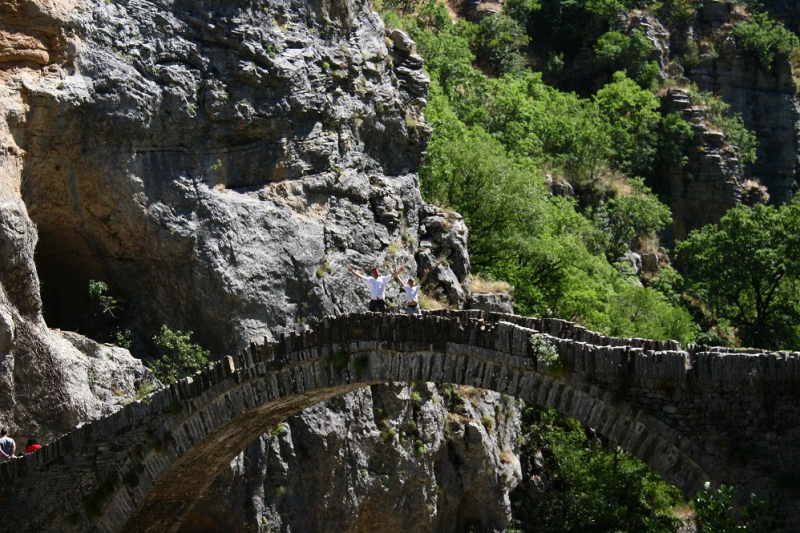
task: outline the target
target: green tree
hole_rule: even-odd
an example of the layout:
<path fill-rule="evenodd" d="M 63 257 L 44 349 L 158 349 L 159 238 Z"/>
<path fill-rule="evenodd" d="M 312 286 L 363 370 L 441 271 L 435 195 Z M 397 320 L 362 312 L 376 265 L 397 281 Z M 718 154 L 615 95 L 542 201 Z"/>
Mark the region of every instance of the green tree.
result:
<path fill-rule="evenodd" d="M 538 0 L 507 0 L 503 6 L 503 12 L 507 15 L 515 20 L 524 27 L 526 27 L 530 15 L 541 8 L 541 2 Z"/>
<path fill-rule="evenodd" d="M 711 126 L 718 128 L 725 134 L 727 142 L 737 147 L 740 153 L 740 159 L 746 163 L 752 163 L 756 161 L 756 154 L 758 143 L 756 133 L 746 128 L 740 113 L 731 113 L 729 104 L 723 101 L 718 95 L 708 92 L 691 91 L 690 96 L 693 103 L 705 105 L 708 111 L 708 121 Z"/>
<path fill-rule="evenodd" d="M 625 337 L 641 337 L 653 339 L 673 339 L 685 344 L 693 342 L 697 334 L 698 328 L 688 311 L 682 307 L 672 304 L 661 292 L 649 287 L 643 287 L 631 284 L 619 284 L 616 289 L 616 296 L 612 302 L 610 314 L 611 322 L 608 333 L 614 336 Z"/>
<path fill-rule="evenodd" d="M 522 25 L 514 19 L 504 14 L 495 14 L 483 18 L 479 24 L 478 37 L 476 43 L 476 54 L 479 60 L 489 65 L 495 73 L 501 74 L 522 71 L 525 67 L 525 61 L 519 50 L 527 44 L 529 40 Z"/>
<path fill-rule="evenodd" d="M 757 205 L 753 207 L 739 206 L 729 211 L 720 221 L 719 225 L 709 225 L 694 231 L 683 241 L 677 244 L 676 249 L 679 259 L 690 271 L 688 292 L 704 305 L 714 318 L 727 318 L 738 331 L 739 338 L 747 346 L 771 349 L 800 349 L 800 332 L 797 325 L 800 318 L 800 256 L 796 253 L 800 248 L 800 204 L 794 202 L 780 207 Z"/>
<path fill-rule="evenodd" d="M 100 313 L 109 315 L 115 317 L 114 312 L 120 307 L 119 302 L 115 297 L 111 295 L 109 286 L 104 281 L 90 280 L 89 283 L 88 293 L 90 301 L 95 305 L 96 305 Z"/>
<path fill-rule="evenodd" d="M 800 46 L 800 39 L 793 33 L 785 28 L 782 23 L 772 20 L 768 13 L 759 13 L 752 16 L 751 20 L 745 20 L 738 23 L 731 32 L 742 51 L 756 62 L 765 71 L 771 71 L 778 56 L 786 57 L 796 48 Z"/>
<path fill-rule="evenodd" d="M 670 510 L 683 500 L 681 493 L 663 481 L 644 464 L 612 444 L 604 443 L 593 435 L 577 421 L 544 407 L 530 406 L 523 410 L 524 432 L 523 453 L 535 453 L 540 449 L 545 458 L 552 485 L 548 495 L 536 511 L 537 531 L 560 532 L 597 532 L 618 531 L 650 533 L 673 533 L 680 523 Z"/>
<path fill-rule="evenodd" d="M 208 365 L 209 351 L 205 350 L 199 345 L 191 342 L 192 332 L 173 331 L 163 324 L 158 334 L 152 338 L 159 350 L 161 357 L 150 364 L 151 369 L 162 384 L 169 384 L 194 373 Z"/>
<path fill-rule="evenodd" d="M 729 487 L 723 484 L 716 490 L 710 489 L 710 484 L 706 483 L 703 489 L 699 491 L 695 499 L 695 514 L 699 533 L 734 533 L 742 531 L 760 533 L 771 533 L 781 530 L 786 524 L 779 507 L 774 501 L 766 501 L 758 499 L 755 494 L 751 494 L 749 502 L 737 511 L 733 503 L 733 487 Z"/>
<path fill-rule="evenodd" d="M 652 174 L 652 165 L 656 155 L 658 135 L 658 129 L 662 119 L 659 111 L 659 101 L 653 93 L 640 87 L 623 72 L 616 72 L 613 76 L 613 81 L 597 92 L 595 99 L 602 113 L 609 123 L 610 135 L 616 142 L 615 162 L 620 169 L 632 175 L 646 176 Z"/>
<path fill-rule="evenodd" d="M 632 249 L 638 249 L 645 240 L 653 239 L 657 233 L 671 223 L 671 212 L 669 207 L 660 202 L 644 184 L 644 180 L 635 178 L 628 180 L 632 190 L 630 194 L 618 196 L 610 199 L 599 211 L 599 217 L 608 237 L 608 244 L 606 250 L 607 255 L 610 260 L 616 260 Z"/>
<path fill-rule="evenodd" d="M 604 34 L 598 39 L 594 47 L 595 57 L 595 64 L 610 74 L 617 71 L 625 71 L 628 77 L 635 80 L 643 89 L 652 89 L 656 84 L 660 69 L 657 62 L 649 61 L 654 51 L 654 47 L 643 32 L 637 29 L 633 31 L 630 36 L 616 31 L 611 31 Z"/>

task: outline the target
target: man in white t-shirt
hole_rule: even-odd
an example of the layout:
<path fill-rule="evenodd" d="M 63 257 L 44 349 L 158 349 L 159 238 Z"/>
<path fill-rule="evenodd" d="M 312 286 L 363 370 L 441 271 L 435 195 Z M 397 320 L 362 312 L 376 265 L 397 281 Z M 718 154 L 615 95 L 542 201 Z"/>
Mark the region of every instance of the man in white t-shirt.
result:
<path fill-rule="evenodd" d="M 9 431 L 7 427 L 3 427 L 0 431 L 0 464 L 10 459 L 14 456 L 15 450 L 16 448 L 14 440 L 8 436 L 8 431 Z"/>
<path fill-rule="evenodd" d="M 377 268 L 373 268 L 370 277 L 355 271 L 349 264 L 347 268 L 350 273 L 366 282 L 370 289 L 370 294 L 369 311 L 386 313 L 385 297 L 385 293 L 388 282 L 398 273 L 396 272 L 385 276 L 381 276 Z"/>
<path fill-rule="evenodd" d="M 418 284 L 413 277 L 409 277 L 407 284 L 403 286 L 406 294 L 407 302 L 407 306 L 406 310 L 408 314 L 421 314 L 421 310 L 419 304 L 419 289 L 426 279 L 431 269 L 426 268 L 423 275 Z M 397 274 L 395 276 L 400 284 L 403 285 L 402 281 Z M 401 267 L 398 271 L 399 272 L 405 269 L 405 267 Z"/>

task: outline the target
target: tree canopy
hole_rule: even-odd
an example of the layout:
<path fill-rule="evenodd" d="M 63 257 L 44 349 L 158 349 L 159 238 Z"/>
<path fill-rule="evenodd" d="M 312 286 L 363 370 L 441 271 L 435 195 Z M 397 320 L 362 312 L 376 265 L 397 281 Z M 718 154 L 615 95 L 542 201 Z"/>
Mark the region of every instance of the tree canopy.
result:
<path fill-rule="evenodd" d="M 729 211 L 721 220 L 718 226 L 710 225 L 690 233 L 687 238 L 676 246 L 676 252 L 690 273 L 689 293 L 701 303 L 714 319 L 727 318 L 738 331 L 738 336 L 746 346 L 774 349 L 800 349 L 800 254 L 800 204 L 796 201 L 780 207 L 757 205 L 753 207 L 739 206 Z"/>

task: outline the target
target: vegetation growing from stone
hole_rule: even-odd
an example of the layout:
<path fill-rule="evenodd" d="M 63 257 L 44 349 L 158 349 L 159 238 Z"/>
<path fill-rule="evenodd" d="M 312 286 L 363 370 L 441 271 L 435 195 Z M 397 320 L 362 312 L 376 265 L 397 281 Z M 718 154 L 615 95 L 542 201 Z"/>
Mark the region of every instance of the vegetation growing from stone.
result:
<path fill-rule="evenodd" d="M 800 39 L 780 23 L 774 20 L 766 13 L 754 14 L 751 19 L 742 21 L 735 26 L 731 33 L 737 39 L 737 45 L 764 70 L 768 72 L 772 70 L 777 55 L 788 56 L 795 48 L 800 47 Z"/>
<path fill-rule="evenodd" d="M 692 87 L 689 92 L 691 99 L 697 105 L 704 105 L 708 110 L 708 120 L 711 126 L 716 127 L 724 133 L 728 142 L 738 148 L 741 161 L 753 164 L 756 160 L 756 152 L 758 143 L 755 132 L 746 129 L 740 113 L 730 113 L 730 106 L 720 98 L 708 92 L 701 92 Z"/>
<path fill-rule="evenodd" d="M 160 357 L 149 364 L 150 368 L 162 384 L 169 384 L 194 373 L 208 365 L 209 351 L 203 349 L 200 345 L 191 342 L 192 332 L 173 331 L 163 324 L 158 334 L 153 337 L 153 342 L 157 346 Z"/>
<path fill-rule="evenodd" d="M 383 13 L 388 25 L 402 27 L 411 32 L 431 74 L 432 86 L 426 117 L 434 132 L 421 173 L 421 187 L 427 199 L 462 212 L 471 232 L 470 252 L 473 268 L 489 277 L 506 280 L 515 287 L 515 299 L 519 313 L 570 318 L 605 333 L 632 332 L 640 328 L 657 337 L 690 342 L 696 332 L 688 313 L 654 290 L 647 291 L 611 264 L 633 248 L 657 241 L 654 235 L 670 221 L 669 211 L 635 175 L 647 175 L 664 154 L 680 159 L 676 130 L 687 136 L 687 128 L 675 128 L 673 117 L 668 121 L 660 115 L 656 96 L 620 72 L 591 99 L 560 91 L 544 83 L 542 74 L 525 69 L 498 69 L 492 66 L 498 43 L 486 37 L 485 31 L 467 22 L 452 23 L 440 2 L 426 2 L 418 7 L 419 17 L 401 16 L 407 8 Z M 580 196 L 600 199 L 592 205 L 582 205 L 580 200 L 548 195 L 543 176 L 547 172 L 563 176 L 577 187 Z M 620 302 L 645 300 L 653 304 L 650 308 L 637 307 L 635 313 L 621 307 Z M 521 41 L 504 49 L 506 54 L 520 54 Z M 505 76 L 490 79 L 477 66 Z M 513 5 L 512 12 L 534 8 L 529 4 Z M 626 54 L 608 51 L 604 57 L 620 59 Z M 602 49 L 609 50 L 618 39 L 610 37 Z M 631 54 L 643 55 L 634 41 Z"/>
<path fill-rule="evenodd" d="M 561 362 L 557 351 L 555 347 L 544 335 L 538 334 L 532 334 L 530 338 L 531 349 L 537 361 L 546 364 L 549 368 L 554 369 L 559 367 Z"/>
<path fill-rule="evenodd" d="M 131 331 L 120 326 L 124 301 L 113 293 L 108 284 L 99 280 L 89 280 L 87 293 L 89 304 L 89 310 L 85 326 L 87 334 L 91 337 L 102 342 L 112 342 L 123 348 L 130 349 L 132 341 L 131 336 Z"/>
<path fill-rule="evenodd" d="M 430 1 L 397 3 L 387 0 L 381 6 L 388 26 L 403 28 L 414 37 L 432 81 L 426 117 L 434 132 L 420 174 L 425 199 L 459 210 L 470 229 L 472 267 L 487 277 L 512 283 L 518 313 L 570 319 L 611 335 L 694 341 L 702 326 L 702 342 L 734 342 L 738 333 L 747 344 L 769 346 L 750 324 L 758 313 L 725 300 L 725 292 L 708 288 L 715 283 L 725 284 L 727 275 L 713 269 L 723 262 L 732 268 L 737 260 L 722 254 L 706 269 L 693 270 L 688 280 L 669 267 L 642 284 L 620 260 L 630 251 L 657 250 L 659 233 L 671 223 L 671 212 L 650 189 L 662 167 L 687 165 L 686 147 L 694 135 L 690 125 L 675 114 L 663 115 L 656 92 L 657 64 L 650 61 L 656 49 L 639 29 L 627 35 L 611 26 L 621 11 L 646 8 L 650 2 L 615 0 L 508 0 L 502 14 L 485 17 L 479 24 L 453 23 L 440 2 Z M 547 531 L 674 531 L 677 523 L 668 510 L 682 500 L 675 490 L 657 479 L 642 463 L 589 436 L 573 421 L 540 411 L 527 430 L 536 435 L 557 478 L 553 499 L 540 511 L 548 517 Z M 710 126 L 724 133 L 727 144 L 737 147 L 743 163 L 756 162 L 757 138 L 723 99 L 691 89 L 693 103 L 707 107 Z M 743 52 L 758 55 L 767 71 L 776 54 L 789 54 L 795 38 L 760 14 L 733 29 Z M 772 340 L 787 348 L 800 302 L 790 301 L 797 288 L 790 284 L 766 298 L 782 309 L 770 315 Z M 687 24 L 700 4 L 693 0 L 679 0 L 652 7 L 666 11 L 670 27 Z M 575 198 L 553 195 L 546 189 L 545 174 L 574 186 Z M 689 262 L 712 260 L 713 252 L 702 253 L 703 244 L 684 244 L 680 249 Z M 592 51 L 592 69 L 574 71 L 575 58 L 587 49 Z M 746 268 L 753 269 L 770 254 L 754 255 Z M 715 53 L 711 40 L 696 52 Z M 741 2 L 751 12 L 761 9 L 757 2 Z M 747 303 L 766 302 L 759 296 L 746 296 Z"/>

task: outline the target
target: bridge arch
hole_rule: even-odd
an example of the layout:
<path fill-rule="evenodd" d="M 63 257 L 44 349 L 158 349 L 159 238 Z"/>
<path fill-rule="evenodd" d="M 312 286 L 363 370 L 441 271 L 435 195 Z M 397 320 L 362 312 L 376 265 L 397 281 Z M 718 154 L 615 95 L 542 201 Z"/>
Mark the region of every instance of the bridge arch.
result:
<path fill-rule="evenodd" d="M 682 352 L 675 343 L 606 338 L 566 322 L 470 312 L 452 312 L 424 317 L 368 314 L 327 318 L 314 330 L 284 336 L 275 343 L 251 347 L 149 397 L 147 402 L 136 402 L 111 416 L 76 429 L 35 455 L 3 466 L 3 478 L 47 500 L 48 480 L 71 480 L 67 495 L 51 496 L 64 502 L 60 509 L 21 518 L 27 526 L 47 531 L 71 520 L 78 530 L 111 531 L 174 531 L 223 468 L 233 457 L 264 432 L 311 405 L 364 386 L 388 382 L 429 382 L 468 385 L 492 390 L 553 408 L 588 425 L 639 458 L 686 493 L 693 493 L 706 481 L 730 482 L 726 476 L 732 475 L 746 481 L 751 474 L 709 451 L 709 442 L 687 430 L 696 403 L 690 396 L 697 383 L 728 370 L 714 354 Z M 539 359 L 528 339 L 534 334 L 543 335 L 558 349 L 560 370 Z M 762 358 L 739 356 L 742 376 L 764 367 Z M 0 500 L 0 514 L 13 515 L 13 494 Z"/>

